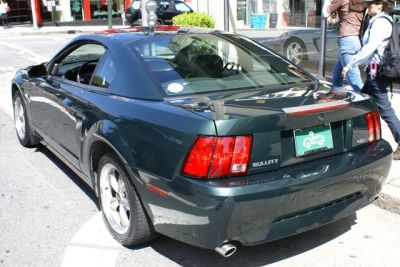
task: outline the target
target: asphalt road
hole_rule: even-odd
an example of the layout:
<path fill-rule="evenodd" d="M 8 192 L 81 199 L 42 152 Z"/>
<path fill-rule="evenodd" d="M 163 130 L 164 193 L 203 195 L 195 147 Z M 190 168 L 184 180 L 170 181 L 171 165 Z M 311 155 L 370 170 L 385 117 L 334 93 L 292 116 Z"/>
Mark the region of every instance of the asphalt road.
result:
<path fill-rule="evenodd" d="M 104 226 L 95 196 L 87 186 L 49 151 L 42 147 L 27 149 L 19 145 L 13 126 L 11 99 L 9 91 L 11 78 L 18 67 L 46 61 L 72 37 L 67 35 L 6 38 L 0 39 L 0 132 L 0 266 L 101 266 L 262 266 L 266 265 L 283 266 L 398 266 L 400 262 L 400 216 L 380 209 L 371 205 L 348 217 L 324 227 L 285 239 L 253 247 L 239 247 L 238 252 L 230 258 L 224 259 L 214 251 L 201 249 L 161 236 L 152 242 L 138 247 L 128 248 L 122 247 L 112 239 Z"/>

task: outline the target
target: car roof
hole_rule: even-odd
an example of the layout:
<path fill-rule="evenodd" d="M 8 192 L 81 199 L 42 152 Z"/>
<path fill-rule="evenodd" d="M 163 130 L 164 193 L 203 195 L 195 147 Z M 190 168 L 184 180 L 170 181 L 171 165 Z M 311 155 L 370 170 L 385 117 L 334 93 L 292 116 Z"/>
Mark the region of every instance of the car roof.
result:
<path fill-rule="evenodd" d="M 209 33 L 222 32 L 217 30 L 212 30 L 204 28 L 188 27 L 168 25 L 161 25 L 152 30 L 148 27 L 137 26 L 133 26 L 125 28 L 107 30 L 96 32 L 93 34 L 87 34 L 78 36 L 73 40 L 84 39 L 91 39 L 99 41 L 108 43 L 117 40 L 125 44 L 136 40 L 145 39 L 151 36 L 169 35 L 203 33 Z"/>
<path fill-rule="evenodd" d="M 117 66 L 118 76 L 110 87 L 109 92 L 117 95 L 142 99 L 155 100 L 162 100 L 164 97 L 161 86 L 150 78 L 145 69 L 138 67 L 141 64 L 137 58 L 130 56 L 128 44 L 140 40 L 146 39 L 153 36 L 201 33 L 213 33 L 218 34 L 220 31 L 204 29 L 173 26 L 159 26 L 154 32 L 149 32 L 148 28 L 138 27 L 132 27 L 121 29 L 108 30 L 92 34 L 80 35 L 73 39 L 66 47 L 70 47 L 83 42 L 95 42 L 100 43 L 108 47 L 116 60 L 122 63 Z M 159 87 L 159 90 L 140 90 L 126 91 L 125 89 L 127 84 L 134 84 L 139 88 Z M 64 48 L 55 57 L 63 54 Z M 132 69 L 134 69 L 134 75 L 132 75 Z"/>

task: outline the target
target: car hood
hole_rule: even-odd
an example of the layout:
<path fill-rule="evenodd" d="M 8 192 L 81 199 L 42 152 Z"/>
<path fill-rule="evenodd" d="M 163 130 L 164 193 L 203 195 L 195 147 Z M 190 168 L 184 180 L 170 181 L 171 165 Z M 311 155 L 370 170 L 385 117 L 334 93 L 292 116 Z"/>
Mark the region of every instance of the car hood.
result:
<path fill-rule="evenodd" d="M 265 89 L 246 91 L 226 92 L 217 94 L 203 95 L 198 95 L 184 98 L 172 99 L 167 100 L 170 104 L 175 105 L 202 116 L 216 121 L 242 118 L 247 117 L 253 117 L 285 113 L 290 109 L 311 105 L 335 103 L 335 101 L 349 101 L 355 97 L 351 92 L 346 96 L 339 96 L 332 98 L 325 98 L 321 99 L 318 95 L 323 95 L 329 92 L 331 88 L 329 84 L 323 83 L 310 83 L 308 84 L 293 86 L 283 86 L 272 89 Z"/>

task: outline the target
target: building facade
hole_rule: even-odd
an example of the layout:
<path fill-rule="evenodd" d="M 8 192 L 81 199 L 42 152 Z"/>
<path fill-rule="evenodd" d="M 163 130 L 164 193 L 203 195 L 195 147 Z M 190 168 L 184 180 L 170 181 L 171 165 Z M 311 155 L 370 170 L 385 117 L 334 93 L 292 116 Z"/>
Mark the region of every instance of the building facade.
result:
<path fill-rule="evenodd" d="M 11 10 L 9 14 L 9 21 L 14 22 L 28 22 L 32 21 L 32 2 L 34 2 L 36 9 L 34 13 L 39 24 L 43 22 L 50 21 L 63 22 L 82 21 L 103 20 L 108 17 L 108 0 L 7 0 Z M 122 13 L 130 3 L 130 0 L 112 0 L 112 17 L 114 18 L 121 17 Z"/>
<path fill-rule="evenodd" d="M 241 28 L 251 27 L 253 19 L 257 16 L 261 15 L 266 17 L 265 28 L 299 27 L 319 27 L 320 23 L 321 6 L 322 0 L 229 0 L 229 5 L 230 23 L 232 27 Z M 11 8 L 10 19 L 11 22 L 27 22 L 32 21 L 31 1 L 34 1 L 36 8 L 35 14 L 39 23 L 47 21 L 65 22 L 80 21 L 104 20 L 108 17 L 107 8 L 108 0 L 7 0 Z M 193 10 L 206 13 L 212 16 L 216 21 L 216 28 L 220 29 L 224 29 L 224 14 L 226 9 L 224 0 L 184 0 Z M 124 11 L 129 5 L 132 0 L 112 0 L 112 14 L 113 18 L 121 17 Z"/>

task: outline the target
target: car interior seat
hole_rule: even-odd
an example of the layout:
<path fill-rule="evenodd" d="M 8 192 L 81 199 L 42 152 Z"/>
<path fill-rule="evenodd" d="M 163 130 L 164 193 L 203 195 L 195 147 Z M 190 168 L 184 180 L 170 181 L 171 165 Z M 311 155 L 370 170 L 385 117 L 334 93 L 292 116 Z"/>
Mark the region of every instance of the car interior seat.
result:
<path fill-rule="evenodd" d="M 217 78 L 222 76 L 223 70 L 223 62 L 222 58 L 218 55 L 214 54 L 205 54 L 201 55 L 197 55 L 192 58 L 191 63 L 191 76 L 194 77 L 208 77 Z"/>

